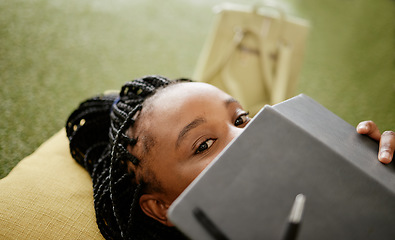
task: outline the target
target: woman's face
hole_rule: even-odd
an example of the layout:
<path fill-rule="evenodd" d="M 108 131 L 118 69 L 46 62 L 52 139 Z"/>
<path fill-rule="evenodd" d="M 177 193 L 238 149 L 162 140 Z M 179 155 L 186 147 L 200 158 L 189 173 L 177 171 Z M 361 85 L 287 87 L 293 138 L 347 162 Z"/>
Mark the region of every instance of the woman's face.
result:
<path fill-rule="evenodd" d="M 128 166 L 136 172 L 138 178 L 142 178 L 147 182 L 152 183 L 151 193 L 158 197 L 164 206 L 168 207 L 180 194 L 198 175 L 224 148 L 231 140 L 240 134 L 249 120 L 248 114 L 237 101 L 227 94 L 215 87 L 204 83 L 194 82 L 190 83 L 181 83 L 170 86 L 160 91 L 146 101 L 138 119 L 133 128 L 128 134 L 138 139 L 137 145 L 128 149 L 142 161 L 137 169 L 132 163 Z"/>

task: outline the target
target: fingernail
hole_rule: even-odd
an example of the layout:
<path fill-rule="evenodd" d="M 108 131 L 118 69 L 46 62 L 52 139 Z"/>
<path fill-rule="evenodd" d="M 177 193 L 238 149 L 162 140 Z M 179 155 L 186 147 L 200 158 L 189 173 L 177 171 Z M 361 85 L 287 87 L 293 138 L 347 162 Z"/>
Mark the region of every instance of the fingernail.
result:
<path fill-rule="evenodd" d="M 357 126 L 357 130 L 359 131 L 364 130 L 368 130 L 367 126 L 362 124 L 361 124 Z"/>
<path fill-rule="evenodd" d="M 388 163 L 391 159 L 390 159 L 391 157 L 389 153 L 389 152 L 384 151 L 382 152 L 381 152 L 379 156 L 379 160 L 384 163 Z"/>

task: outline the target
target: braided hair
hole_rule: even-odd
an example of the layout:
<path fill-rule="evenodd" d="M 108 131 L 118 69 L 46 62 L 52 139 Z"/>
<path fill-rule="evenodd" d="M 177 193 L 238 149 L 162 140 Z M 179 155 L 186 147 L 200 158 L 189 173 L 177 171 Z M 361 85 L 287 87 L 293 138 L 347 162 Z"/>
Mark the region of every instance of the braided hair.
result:
<path fill-rule="evenodd" d="M 138 138 L 130 138 L 126 133 L 129 128 L 133 127 L 139 112 L 143 107 L 145 100 L 161 89 L 173 84 L 190 80 L 184 79 L 172 81 L 160 76 L 147 76 L 127 83 L 123 86 L 119 94 L 100 95 L 84 101 L 69 117 L 66 124 L 66 130 L 70 145 L 70 151 L 73 158 L 88 171 L 92 178 L 93 183 L 94 201 L 97 223 L 102 235 L 107 239 L 182 239 L 186 237 L 173 227 L 168 227 L 145 215 L 140 207 L 139 200 L 146 184 L 142 179 L 137 179 L 135 172 L 127 169 L 127 163 L 130 162 L 137 167 L 141 160 L 134 156 L 126 148 L 137 144 Z"/>

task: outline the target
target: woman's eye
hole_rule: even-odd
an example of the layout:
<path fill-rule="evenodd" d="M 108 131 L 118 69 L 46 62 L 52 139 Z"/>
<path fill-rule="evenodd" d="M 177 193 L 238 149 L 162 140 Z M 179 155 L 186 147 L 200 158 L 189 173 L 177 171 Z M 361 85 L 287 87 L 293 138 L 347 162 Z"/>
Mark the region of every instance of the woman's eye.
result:
<path fill-rule="evenodd" d="M 250 119 L 248 115 L 248 113 L 245 113 L 241 115 L 235 120 L 234 125 L 237 126 L 247 123 Z"/>
<path fill-rule="evenodd" d="M 207 139 L 207 140 L 200 144 L 195 152 L 195 154 L 197 154 L 201 153 L 205 151 L 211 147 L 215 141 L 214 139 Z"/>

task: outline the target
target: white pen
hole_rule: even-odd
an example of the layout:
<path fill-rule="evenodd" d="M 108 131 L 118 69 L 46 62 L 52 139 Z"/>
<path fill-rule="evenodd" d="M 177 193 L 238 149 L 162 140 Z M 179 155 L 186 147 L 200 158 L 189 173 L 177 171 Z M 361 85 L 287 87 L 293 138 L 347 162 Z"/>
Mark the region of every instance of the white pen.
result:
<path fill-rule="evenodd" d="M 297 237 L 299 227 L 301 223 L 304 207 L 306 199 L 305 195 L 301 194 L 298 194 L 295 199 L 291 212 L 289 216 L 287 228 L 285 233 L 283 237 L 283 240 L 295 240 Z"/>

